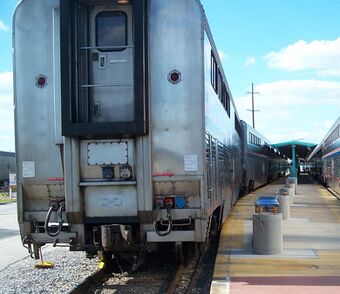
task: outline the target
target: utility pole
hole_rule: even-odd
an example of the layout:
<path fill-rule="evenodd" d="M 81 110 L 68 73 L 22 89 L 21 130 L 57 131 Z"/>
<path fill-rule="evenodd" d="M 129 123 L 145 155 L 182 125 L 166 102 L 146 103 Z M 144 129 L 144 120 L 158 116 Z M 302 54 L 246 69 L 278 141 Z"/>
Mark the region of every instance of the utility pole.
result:
<path fill-rule="evenodd" d="M 251 111 L 252 112 L 252 121 L 253 127 L 255 130 L 255 118 L 254 113 L 259 111 L 261 110 L 256 109 L 258 110 L 255 110 L 254 103 L 254 94 L 259 94 L 259 92 L 254 92 L 253 82 L 252 84 L 252 90 L 251 92 L 247 92 L 248 94 L 252 94 L 252 109 L 250 110 L 251 109 L 247 109 L 247 111 Z"/>

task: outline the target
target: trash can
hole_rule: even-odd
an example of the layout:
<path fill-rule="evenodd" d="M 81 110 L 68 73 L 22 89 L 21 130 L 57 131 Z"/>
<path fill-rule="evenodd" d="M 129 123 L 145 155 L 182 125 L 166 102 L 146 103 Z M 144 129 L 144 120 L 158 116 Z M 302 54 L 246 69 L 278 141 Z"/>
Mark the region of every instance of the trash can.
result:
<path fill-rule="evenodd" d="M 279 211 L 282 215 L 282 219 L 285 220 L 286 220 L 289 218 L 290 214 L 290 198 L 288 194 L 289 193 L 284 193 L 286 194 L 279 194 L 278 197 L 279 207 Z"/>
<path fill-rule="evenodd" d="M 279 194 L 278 192 L 279 195 L 284 195 L 289 196 L 289 189 L 284 187 L 283 185 L 279 190 Z"/>
<path fill-rule="evenodd" d="M 288 183 L 286 183 L 283 188 L 287 189 L 288 191 L 288 192 L 290 199 L 290 204 L 292 205 L 294 201 L 294 195 L 295 197 L 294 188 L 294 184 Z"/>
<path fill-rule="evenodd" d="M 260 255 L 269 255 L 278 254 L 282 253 L 283 246 L 282 223 L 282 213 L 277 213 L 264 212 L 262 213 L 257 213 L 253 214 L 253 253 Z"/>
<path fill-rule="evenodd" d="M 294 194 L 296 194 L 297 182 L 297 178 L 295 177 L 288 177 L 287 179 L 287 183 L 295 184 L 294 185 Z"/>
<path fill-rule="evenodd" d="M 254 254 L 264 255 L 279 254 L 282 252 L 283 241 L 282 232 L 282 215 L 279 211 L 279 203 L 277 198 L 274 194 L 273 196 L 261 196 L 255 200 L 255 212 L 253 215 L 253 250 Z"/>

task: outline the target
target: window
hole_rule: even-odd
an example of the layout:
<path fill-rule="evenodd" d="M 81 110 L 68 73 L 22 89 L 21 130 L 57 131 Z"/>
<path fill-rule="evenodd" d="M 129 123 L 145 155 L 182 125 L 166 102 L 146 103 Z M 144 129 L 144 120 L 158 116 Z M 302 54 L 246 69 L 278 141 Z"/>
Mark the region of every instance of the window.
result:
<path fill-rule="evenodd" d="M 261 139 L 250 132 L 249 133 L 249 143 L 256 145 L 261 146 Z"/>
<path fill-rule="evenodd" d="M 105 11 L 97 14 L 96 19 L 96 47 L 114 47 L 127 46 L 127 16 L 124 12 L 116 11 Z M 99 51 L 121 51 L 126 48 L 103 48 Z"/>
<path fill-rule="evenodd" d="M 227 112 L 229 117 L 230 117 L 230 97 L 228 92 L 227 91 L 226 89 L 225 91 L 225 96 L 226 94 L 225 102 L 226 100 L 225 107 L 225 108 Z"/>
<path fill-rule="evenodd" d="M 222 83 L 221 89 L 219 97 L 220 97 L 220 100 L 228 115 L 230 118 L 230 97 L 227 91 L 226 87 L 224 83 Z"/>
<path fill-rule="evenodd" d="M 227 88 L 225 84 L 221 73 L 219 69 L 218 68 L 215 56 L 214 55 L 212 50 L 211 52 L 211 84 L 216 94 L 218 94 L 219 100 L 220 100 L 228 115 L 230 118 L 230 96 L 228 92 Z"/>
<path fill-rule="evenodd" d="M 220 70 L 216 71 L 218 72 L 217 87 L 217 91 L 219 99 L 221 102 L 224 107 L 223 98 L 223 89 L 224 85 L 221 73 L 220 74 Z"/>
<path fill-rule="evenodd" d="M 213 51 L 211 51 L 211 84 L 216 94 L 218 93 L 218 79 L 217 74 L 218 70 L 217 67 L 217 63 L 213 53 Z"/>

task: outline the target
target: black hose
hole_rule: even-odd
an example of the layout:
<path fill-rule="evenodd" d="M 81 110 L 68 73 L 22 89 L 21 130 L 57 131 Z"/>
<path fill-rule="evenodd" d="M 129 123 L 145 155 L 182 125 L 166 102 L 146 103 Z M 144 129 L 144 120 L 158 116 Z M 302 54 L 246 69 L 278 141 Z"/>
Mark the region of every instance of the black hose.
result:
<path fill-rule="evenodd" d="M 58 220 L 58 224 L 59 222 L 58 228 L 56 232 L 50 232 L 49 229 L 50 229 L 48 225 L 49 223 L 52 212 L 56 209 L 55 208 L 51 206 L 48 211 L 45 220 L 44 227 L 45 231 L 49 236 L 53 237 L 57 236 L 60 232 L 62 228 L 63 222 L 62 215 L 62 211 L 63 207 L 61 205 L 58 209 L 57 212 Z"/>
<path fill-rule="evenodd" d="M 159 231 L 157 225 L 157 220 L 154 221 L 153 226 L 156 233 L 158 235 L 162 237 L 169 235 L 172 231 L 172 218 L 171 211 L 170 207 L 167 207 L 167 213 L 168 221 L 169 223 L 167 228 L 166 231 Z"/>

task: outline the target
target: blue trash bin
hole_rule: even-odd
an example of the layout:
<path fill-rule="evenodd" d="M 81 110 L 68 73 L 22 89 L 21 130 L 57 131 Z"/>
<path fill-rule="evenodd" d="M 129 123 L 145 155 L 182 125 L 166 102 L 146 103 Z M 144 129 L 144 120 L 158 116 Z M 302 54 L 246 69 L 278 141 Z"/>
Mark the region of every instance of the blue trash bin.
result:
<path fill-rule="evenodd" d="M 270 212 L 274 214 L 278 212 L 279 210 L 279 204 L 278 200 L 275 195 L 273 196 L 261 196 L 256 199 L 255 204 L 255 213 Z"/>

